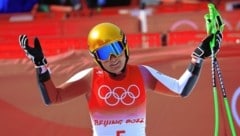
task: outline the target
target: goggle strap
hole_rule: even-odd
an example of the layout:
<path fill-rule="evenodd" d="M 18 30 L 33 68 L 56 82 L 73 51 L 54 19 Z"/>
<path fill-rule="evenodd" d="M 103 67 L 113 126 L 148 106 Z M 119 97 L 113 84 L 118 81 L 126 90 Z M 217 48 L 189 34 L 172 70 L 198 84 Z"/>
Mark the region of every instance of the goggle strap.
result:
<path fill-rule="evenodd" d="M 125 46 L 126 46 L 127 40 L 126 36 L 123 32 L 123 37 L 122 42 L 124 45 Z"/>

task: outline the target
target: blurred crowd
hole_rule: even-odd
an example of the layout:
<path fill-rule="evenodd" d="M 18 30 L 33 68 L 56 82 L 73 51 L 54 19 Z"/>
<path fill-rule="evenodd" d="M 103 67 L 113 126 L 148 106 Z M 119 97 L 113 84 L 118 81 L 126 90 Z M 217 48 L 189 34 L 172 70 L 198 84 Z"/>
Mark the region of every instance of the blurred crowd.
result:
<path fill-rule="evenodd" d="M 72 11 L 76 11 L 81 9 L 83 4 L 82 2 L 84 2 L 87 4 L 88 8 L 100 7 L 113 6 L 128 5 L 132 2 L 135 3 L 132 1 L 137 1 L 139 4 L 144 3 L 147 5 L 158 5 L 164 3 L 180 3 L 178 2 L 185 3 L 195 3 L 207 1 L 210 2 L 217 4 L 221 1 L 227 1 L 225 0 L 0 0 L 0 13 L 12 13 L 25 12 L 29 12 L 33 10 L 33 9 L 38 11 L 41 12 L 49 12 L 51 7 L 52 6 L 67 7 Z"/>
<path fill-rule="evenodd" d="M 82 9 L 83 1 L 88 7 L 89 8 L 108 7 L 119 6 L 125 5 L 129 5 L 132 1 L 136 1 L 140 2 L 145 0 L 1 0 L 0 3 L 0 13 L 9 13 L 28 12 L 34 10 L 36 10 L 42 12 L 49 12 L 53 6 L 56 7 L 56 6 L 60 8 L 57 9 L 61 9 L 61 7 L 62 7 L 64 11 L 64 7 L 71 8 L 71 11 L 76 11 Z M 150 2 L 153 1 L 161 1 L 159 0 L 150 0 Z"/>
<path fill-rule="evenodd" d="M 1 0 L 0 3 L 0 13 L 14 13 L 23 12 L 27 12 L 31 11 L 34 7 L 37 8 L 38 11 L 47 12 L 49 11 L 49 5 L 70 6 L 73 10 L 78 10 L 82 7 L 81 6 L 80 0 Z"/>

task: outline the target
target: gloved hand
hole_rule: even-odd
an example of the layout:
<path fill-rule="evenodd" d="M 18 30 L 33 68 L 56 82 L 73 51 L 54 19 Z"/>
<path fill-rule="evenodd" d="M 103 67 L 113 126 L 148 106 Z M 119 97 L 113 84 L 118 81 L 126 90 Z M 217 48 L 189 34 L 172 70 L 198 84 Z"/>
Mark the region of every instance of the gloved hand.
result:
<path fill-rule="evenodd" d="M 26 56 L 33 61 L 33 62 L 37 67 L 42 66 L 47 64 L 47 61 L 43 54 L 41 46 L 39 41 L 38 38 L 35 38 L 34 41 L 34 47 L 30 47 L 28 41 L 28 39 L 26 35 L 20 35 L 19 38 L 19 43 L 21 47 L 25 52 Z"/>
<path fill-rule="evenodd" d="M 212 53 L 211 52 L 210 43 L 214 37 L 214 35 L 212 34 L 208 36 L 207 36 L 198 47 L 194 50 L 193 55 L 199 58 L 205 59 L 207 57 L 211 56 Z M 213 49 L 215 55 L 219 50 L 221 45 L 222 37 L 222 33 L 219 31 L 218 31 L 215 36 L 215 45 Z"/>

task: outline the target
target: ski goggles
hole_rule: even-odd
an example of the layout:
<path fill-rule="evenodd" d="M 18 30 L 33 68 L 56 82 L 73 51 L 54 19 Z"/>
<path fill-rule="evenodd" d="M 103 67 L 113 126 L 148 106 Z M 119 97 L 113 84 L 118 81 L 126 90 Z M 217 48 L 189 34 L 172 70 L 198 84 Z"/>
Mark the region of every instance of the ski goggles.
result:
<path fill-rule="evenodd" d="M 104 47 L 99 48 L 95 51 L 94 52 L 94 53 L 100 61 L 101 60 L 104 61 L 109 59 L 110 55 L 113 55 L 118 56 L 122 54 L 120 53 L 122 53 L 124 49 L 124 45 L 121 43 L 123 42 L 117 41 L 112 43 L 102 46 Z"/>

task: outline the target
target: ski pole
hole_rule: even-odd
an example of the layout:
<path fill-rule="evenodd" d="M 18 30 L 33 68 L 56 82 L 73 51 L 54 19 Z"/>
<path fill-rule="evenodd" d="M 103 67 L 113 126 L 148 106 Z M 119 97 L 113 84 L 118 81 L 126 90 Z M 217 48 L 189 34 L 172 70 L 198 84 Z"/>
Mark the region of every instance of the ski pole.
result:
<path fill-rule="evenodd" d="M 209 5 L 208 3 L 209 13 L 210 14 L 206 14 L 205 17 L 207 33 L 209 34 L 213 34 L 213 39 L 210 43 L 210 47 L 212 54 L 211 59 L 212 63 L 212 69 L 211 67 L 212 73 L 212 80 L 214 101 L 215 117 L 215 125 L 214 136 L 218 136 L 219 132 L 219 107 L 217 90 L 216 83 L 216 72 L 217 72 L 221 88 L 223 98 L 228 119 L 228 122 L 231 130 L 232 136 L 236 136 L 236 133 L 234 125 L 232 116 L 225 89 L 221 72 L 216 56 L 214 52 L 215 40 L 215 35 L 217 31 L 223 32 L 224 26 L 222 19 L 219 13 L 216 9 L 214 5 L 210 3 Z"/>
<path fill-rule="evenodd" d="M 211 45 L 215 45 L 215 40 L 213 40 L 212 42 L 211 40 L 211 44 L 210 46 L 212 54 L 211 61 L 211 67 L 212 83 L 212 87 L 213 87 L 212 89 L 213 93 L 214 111 L 214 136 L 218 136 L 219 132 L 219 107 L 218 98 L 218 94 L 216 86 L 216 80 L 214 64 L 213 49 L 212 51 Z M 213 21 L 215 20 L 212 20 L 211 13 L 209 13 L 204 16 L 206 25 L 206 30 L 208 35 L 213 33 L 213 30 L 212 30 L 214 26 L 213 25 Z M 211 5 L 209 4 L 208 3 L 209 12 L 213 11 L 211 10 L 210 9 Z M 214 37 L 215 39 L 215 34 Z"/>

